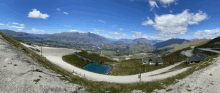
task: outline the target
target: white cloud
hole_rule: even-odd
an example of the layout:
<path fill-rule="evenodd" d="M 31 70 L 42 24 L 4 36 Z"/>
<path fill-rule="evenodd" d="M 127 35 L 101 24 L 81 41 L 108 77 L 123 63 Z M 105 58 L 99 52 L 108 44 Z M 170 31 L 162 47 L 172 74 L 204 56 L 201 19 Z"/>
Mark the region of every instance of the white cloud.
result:
<path fill-rule="evenodd" d="M 99 34 L 99 32 L 89 32 L 92 33 Z"/>
<path fill-rule="evenodd" d="M 57 11 L 60 11 L 60 8 L 57 8 Z"/>
<path fill-rule="evenodd" d="M 20 26 L 26 26 L 24 24 L 20 24 Z"/>
<path fill-rule="evenodd" d="M 100 35 L 108 38 L 113 38 L 107 34 L 98 34 Z"/>
<path fill-rule="evenodd" d="M 20 23 L 12 22 L 12 24 L 18 25 Z"/>
<path fill-rule="evenodd" d="M 7 26 L 12 28 L 16 28 L 20 29 L 25 28 L 24 26 L 26 25 L 22 24 L 21 24 L 14 22 L 10 23 L 12 22 L 8 22 Z M 11 23 L 12 25 L 12 26 L 8 24 Z"/>
<path fill-rule="evenodd" d="M 117 32 L 110 32 L 108 33 L 115 34 L 121 34 L 123 33 Z"/>
<path fill-rule="evenodd" d="M 156 2 L 155 0 L 148 0 L 149 3 L 151 8 L 150 10 L 151 12 L 154 8 L 155 7 L 159 8 L 159 7 Z"/>
<path fill-rule="evenodd" d="M 112 28 L 118 26 L 116 25 L 112 25 Z"/>
<path fill-rule="evenodd" d="M 154 25 L 153 19 L 152 21 L 149 17 L 146 18 L 149 20 L 142 22 L 142 25 L 146 25 L 144 26 L 150 25 Z"/>
<path fill-rule="evenodd" d="M 62 12 L 67 15 L 69 13 L 66 12 Z"/>
<path fill-rule="evenodd" d="M 0 23 L 0 25 L 6 25 L 1 23 Z"/>
<path fill-rule="evenodd" d="M 160 40 L 167 40 L 172 38 L 176 38 L 176 35 L 172 34 L 174 35 L 166 35 L 160 34 L 162 35 L 148 34 L 143 34 L 142 32 L 134 31 L 130 31 L 133 32 L 132 37 L 135 38 L 145 38 L 149 40 L 157 40 L 155 39 Z"/>
<path fill-rule="evenodd" d="M 123 31 L 122 27 L 121 29 L 120 27 L 119 30 Z"/>
<path fill-rule="evenodd" d="M 166 8 L 168 6 L 172 3 L 175 3 L 175 5 L 177 0 L 159 0 L 159 2 L 160 2 L 162 6 Z"/>
<path fill-rule="evenodd" d="M 23 26 L 19 27 L 20 26 L 11 26 L 12 28 L 16 28 L 20 29 L 25 28 Z"/>
<path fill-rule="evenodd" d="M 36 32 L 45 32 L 43 30 L 32 28 L 33 29 L 29 31 Z"/>
<path fill-rule="evenodd" d="M 49 17 L 49 15 L 48 14 L 44 14 L 40 13 L 41 12 L 36 10 L 38 9 L 33 9 L 33 11 L 31 12 L 29 12 L 28 17 L 33 18 L 40 18 L 45 19 Z"/>
<path fill-rule="evenodd" d="M 94 30 L 92 31 L 98 31 L 105 32 L 105 30 L 94 28 L 90 28 Z"/>
<path fill-rule="evenodd" d="M 101 20 L 97 20 L 103 23 L 105 23 L 105 21 Z"/>
<path fill-rule="evenodd" d="M 18 31 L 22 31 L 22 29 L 18 29 Z"/>
<path fill-rule="evenodd" d="M 148 36 L 144 34 L 141 33 L 143 32 L 132 31 L 133 33 L 132 37 L 137 38 L 148 38 Z"/>
<path fill-rule="evenodd" d="M 194 37 L 197 38 L 202 39 L 203 38 L 212 39 L 218 37 L 220 35 L 220 31 L 219 28 L 215 28 L 217 29 L 210 30 L 198 31 L 193 34 Z"/>
<path fill-rule="evenodd" d="M 172 9 L 171 11 L 170 9 L 170 13 L 173 13 Z"/>
<path fill-rule="evenodd" d="M 183 13 L 178 14 L 174 15 L 176 14 L 170 14 L 160 15 L 162 16 L 155 15 L 155 19 L 153 20 L 156 22 L 153 22 L 149 17 L 147 21 L 142 22 L 142 25 L 146 26 L 150 25 L 154 27 L 157 31 L 158 34 L 186 34 L 188 29 L 188 25 L 199 24 L 199 22 L 204 21 L 202 20 L 208 19 L 208 15 L 206 13 L 202 13 L 202 11 L 197 12 L 199 13 L 193 14 L 195 13 L 191 13 L 187 12 L 190 10 L 187 9 L 182 12 Z"/>
<path fill-rule="evenodd" d="M 86 32 L 75 30 L 70 29 L 69 32 L 75 32 L 84 33 Z"/>

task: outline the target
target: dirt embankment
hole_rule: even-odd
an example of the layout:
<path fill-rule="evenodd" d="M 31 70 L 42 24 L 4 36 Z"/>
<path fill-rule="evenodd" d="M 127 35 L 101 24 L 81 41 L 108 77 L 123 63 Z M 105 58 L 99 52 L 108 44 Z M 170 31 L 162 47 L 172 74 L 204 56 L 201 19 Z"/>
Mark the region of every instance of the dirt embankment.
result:
<path fill-rule="evenodd" d="M 73 92 L 82 93 L 86 92 L 82 90 L 84 88 L 76 84 L 69 83 L 68 81 L 64 81 L 59 78 L 67 78 L 69 77 L 64 77 L 58 74 L 56 74 L 49 70 L 41 66 L 20 50 L 16 48 L 13 46 L 0 35 L 0 89 L 1 93 L 50 93 L 69 93 Z"/>
<path fill-rule="evenodd" d="M 196 71 L 192 74 L 185 78 L 181 80 L 180 79 L 178 83 L 168 86 L 166 89 L 158 90 L 154 90 L 154 92 L 152 93 L 219 93 L 220 91 L 220 73 L 219 75 L 220 69 L 220 56 L 213 61 L 213 64 L 203 69 Z M 165 91 L 168 90 L 170 91 Z"/>

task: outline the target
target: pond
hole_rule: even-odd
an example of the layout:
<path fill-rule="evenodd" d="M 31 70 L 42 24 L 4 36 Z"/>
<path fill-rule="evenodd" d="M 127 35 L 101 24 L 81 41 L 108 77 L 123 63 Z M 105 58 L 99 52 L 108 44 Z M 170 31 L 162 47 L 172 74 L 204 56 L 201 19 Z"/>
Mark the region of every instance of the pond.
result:
<path fill-rule="evenodd" d="M 110 71 L 112 71 L 110 70 L 114 67 L 110 66 L 101 64 L 100 65 L 96 62 L 92 62 L 94 63 L 90 63 L 84 66 L 83 65 L 83 69 L 93 72 L 97 73 L 104 74 L 108 73 Z"/>

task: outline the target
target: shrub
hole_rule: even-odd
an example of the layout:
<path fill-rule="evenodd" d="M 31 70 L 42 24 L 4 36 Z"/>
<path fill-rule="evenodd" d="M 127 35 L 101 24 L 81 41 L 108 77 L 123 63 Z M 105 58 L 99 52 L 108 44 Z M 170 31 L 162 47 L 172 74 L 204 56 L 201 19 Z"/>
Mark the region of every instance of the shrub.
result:
<path fill-rule="evenodd" d="M 155 66 L 158 66 L 158 62 L 157 63 L 156 61 Z"/>

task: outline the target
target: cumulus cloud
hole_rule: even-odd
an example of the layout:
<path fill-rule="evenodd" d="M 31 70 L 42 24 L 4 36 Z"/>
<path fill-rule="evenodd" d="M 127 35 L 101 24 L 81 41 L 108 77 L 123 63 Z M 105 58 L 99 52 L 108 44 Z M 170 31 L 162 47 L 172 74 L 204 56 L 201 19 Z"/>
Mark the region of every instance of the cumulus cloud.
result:
<path fill-rule="evenodd" d="M 57 11 L 60 11 L 60 8 L 57 8 Z"/>
<path fill-rule="evenodd" d="M 21 29 L 25 27 L 20 26 L 22 27 L 16 26 L 10 26 L 13 28 L 20 28 Z"/>
<path fill-rule="evenodd" d="M 6 25 L 1 23 L 0 23 L 0 25 Z"/>
<path fill-rule="evenodd" d="M 47 14 L 43 14 L 39 11 L 37 9 L 33 9 L 33 11 L 31 12 L 29 12 L 28 17 L 33 18 L 40 18 L 45 19 L 49 17 L 49 15 Z"/>
<path fill-rule="evenodd" d="M 142 33 L 143 32 L 132 31 L 133 33 L 132 37 L 137 38 L 148 38 L 148 36 L 147 35 Z"/>
<path fill-rule="evenodd" d="M 151 8 L 150 11 L 152 11 L 155 7 L 159 8 L 159 7 L 156 2 L 155 0 L 148 0 L 149 3 Z"/>
<path fill-rule="evenodd" d="M 36 32 L 45 32 L 43 30 L 32 28 L 33 29 L 29 31 Z"/>
<path fill-rule="evenodd" d="M 69 13 L 65 12 L 63 13 L 67 15 Z"/>
<path fill-rule="evenodd" d="M 108 33 L 115 34 L 121 34 L 123 33 L 117 32 L 110 32 Z"/>
<path fill-rule="evenodd" d="M 170 9 L 170 13 L 173 13 L 172 9 L 171 11 Z"/>
<path fill-rule="evenodd" d="M 84 33 L 86 32 L 75 30 L 70 29 L 69 32 L 75 32 Z"/>
<path fill-rule="evenodd" d="M 176 35 L 172 34 L 173 35 L 167 35 L 163 34 L 159 35 L 153 34 L 143 34 L 142 32 L 134 31 L 130 31 L 133 33 L 132 36 L 134 38 L 145 38 L 149 40 L 167 40 L 172 38 L 176 38 Z"/>
<path fill-rule="evenodd" d="M 12 22 L 12 24 L 18 25 L 20 23 Z"/>
<path fill-rule="evenodd" d="M 154 25 L 153 19 L 152 21 L 149 17 L 146 18 L 149 20 L 142 22 L 142 25 L 146 25 L 144 26 L 150 25 Z"/>
<path fill-rule="evenodd" d="M 193 14 L 195 13 L 191 13 L 187 12 L 190 11 L 187 9 L 182 12 L 183 13 L 177 14 L 167 14 L 159 16 L 160 15 L 155 14 L 155 16 L 154 23 L 149 17 L 148 20 L 142 22 L 142 25 L 146 26 L 150 25 L 154 27 L 157 31 L 157 34 L 186 34 L 188 29 L 188 25 L 192 25 L 197 24 L 202 21 L 208 19 L 208 15 L 207 14 L 202 12 L 202 11 L 197 12 L 199 13 Z"/>
<path fill-rule="evenodd" d="M 123 31 L 122 27 L 121 29 L 120 27 L 119 30 Z"/>
<path fill-rule="evenodd" d="M 194 37 L 197 38 L 202 39 L 203 38 L 212 39 L 219 36 L 220 35 L 220 31 L 219 28 L 215 28 L 217 29 L 210 30 L 198 31 L 193 34 Z"/>
<path fill-rule="evenodd" d="M 168 6 L 172 3 L 175 3 L 175 5 L 177 0 L 159 0 L 159 2 L 160 2 L 162 6 L 166 8 Z"/>
<path fill-rule="evenodd" d="M 98 34 L 104 37 L 111 38 L 113 38 L 107 34 Z"/>
<path fill-rule="evenodd" d="M 105 32 L 105 30 L 101 29 L 94 28 L 90 28 L 94 30 L 92 31 L 98 31 Z"/>
<path fill-rule="evenodd" d="M 18 31 L 22 31 L 22 29 L 18 29 Z"/>
<path fill-rule="evenodd" d="M 12 22 L 12 23 L 11 22 L 8 22 L 8 24 L 7 25 L 8 27 L 11 27 L 11 28 L 23 29 L 23 28 L 26 28 L 24 27 L 25 25 L 24 24 L 19 24 L 20 23 Z M 9 23 L 11 23 L 10 25 Z M 12 24 L 12 25 L 11 25 Z"/>
<path fill-rule="evenodd" d="M 103 23 L 105 23 L 105 21 L 101 20 L 97 20 Z"/>
<path fill-rule="evenodd" d="M 112 28 L 116 27 L 118 25 L 112 25 Z"/>
<path fill-rule="evenodd" d="M 99 34 L 99 32 L 89 32 L 92 33 Z"/>

